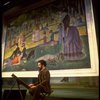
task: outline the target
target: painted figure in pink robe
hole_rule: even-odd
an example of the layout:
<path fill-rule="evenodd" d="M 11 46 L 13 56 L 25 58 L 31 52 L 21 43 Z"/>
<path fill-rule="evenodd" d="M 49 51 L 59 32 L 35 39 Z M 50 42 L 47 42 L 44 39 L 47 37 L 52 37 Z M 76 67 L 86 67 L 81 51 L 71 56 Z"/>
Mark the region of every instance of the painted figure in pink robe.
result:
<path fill-rule="evenodd" d="M 64 37 L 63 38 L 64 42 L 63 46 L 64 44 L 64 59 L 67 60 L 78 60 L 82 59 L 83 55 L 82 50 L 82 44 L 79 33 L 78 29 L 74 26 L 70 26 L 70 19 L 69 15 L 66 15 L 63 20 L 64 30 Z"/>

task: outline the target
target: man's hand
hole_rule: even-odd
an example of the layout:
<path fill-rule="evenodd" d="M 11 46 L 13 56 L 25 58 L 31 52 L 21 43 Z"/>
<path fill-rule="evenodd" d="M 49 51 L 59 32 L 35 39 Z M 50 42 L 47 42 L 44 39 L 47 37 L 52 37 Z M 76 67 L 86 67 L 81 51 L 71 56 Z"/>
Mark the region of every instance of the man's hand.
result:
<path fill-rule="evenodd" d="M 32 84 L 27 85 L 31 88 L 29 89 L 32 90 L 34 88 L 36 88 L 36 85 Z"/>
<path fill-rule="evenodd" d="M 29 92 L 32 96 L 33 94 L 34 87 L 35 88 L 37 87 L 33 84 L 29 84 L 30 89 L 29 87 Z"/>
<path fill-rule="evenodd" d="M 31 89 L 36 88 L 36 86 L 34 85 L 30 87 Z"/>
<path fill-rule="evenodd" d="M 35 85 L 34 84 L 30 84 L 27 86 L 31 87 Z"/>

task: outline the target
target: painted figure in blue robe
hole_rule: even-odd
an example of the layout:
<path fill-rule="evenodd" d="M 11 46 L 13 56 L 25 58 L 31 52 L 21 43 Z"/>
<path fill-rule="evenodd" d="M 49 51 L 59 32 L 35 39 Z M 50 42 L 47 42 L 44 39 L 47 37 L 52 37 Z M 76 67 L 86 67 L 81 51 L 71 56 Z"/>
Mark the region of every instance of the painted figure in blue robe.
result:
<path fill-rule="evenodd" d="M 59 33 L 58 40 L 60 44 L 63 44 L 64 40 L 63 42 L 64 32 L 64 27 L 63 23 L 60 23 L 58 26 L 58 31 Z"/>
<path fill-rule="evenodd" d="M 50 37 L 50 41 L 54 41 L 54 38 L 55 32 L 52 31 L 54 30 L 50 30 L 50 35 L 51 33 Z"/>

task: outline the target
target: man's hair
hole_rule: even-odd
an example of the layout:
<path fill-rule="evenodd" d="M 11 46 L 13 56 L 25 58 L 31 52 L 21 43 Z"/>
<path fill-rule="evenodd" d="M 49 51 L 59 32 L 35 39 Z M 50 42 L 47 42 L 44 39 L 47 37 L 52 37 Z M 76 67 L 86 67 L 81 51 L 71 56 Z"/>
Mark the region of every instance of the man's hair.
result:
<path fill-rule="evenodd" d="M 47 65 L 45 60 L 39 60 L 38 63 L 40 63 L 45 66 Z"/>

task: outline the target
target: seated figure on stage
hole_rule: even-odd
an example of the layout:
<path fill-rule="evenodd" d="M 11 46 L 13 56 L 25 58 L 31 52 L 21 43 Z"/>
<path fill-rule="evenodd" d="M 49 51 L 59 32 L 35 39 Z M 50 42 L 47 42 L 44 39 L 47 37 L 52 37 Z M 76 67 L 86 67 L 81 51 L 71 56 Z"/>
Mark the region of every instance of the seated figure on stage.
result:
<path fill-rule="evenodd" d="M 29 92 L 33 97 L 32 100 L 39 100 L 40 96 L 40 93 L 49 93 L 47 94 L 51 93 L 50 80 L 50 73 L 48 69 L 46 67 L 46 62 L 44 60 L 40 60 L 36 63 L 38 64 L 39 72 L 38 77 L 38 81 L 35 83 L 29 84 L 28 86 L 30 87 Z"/>

